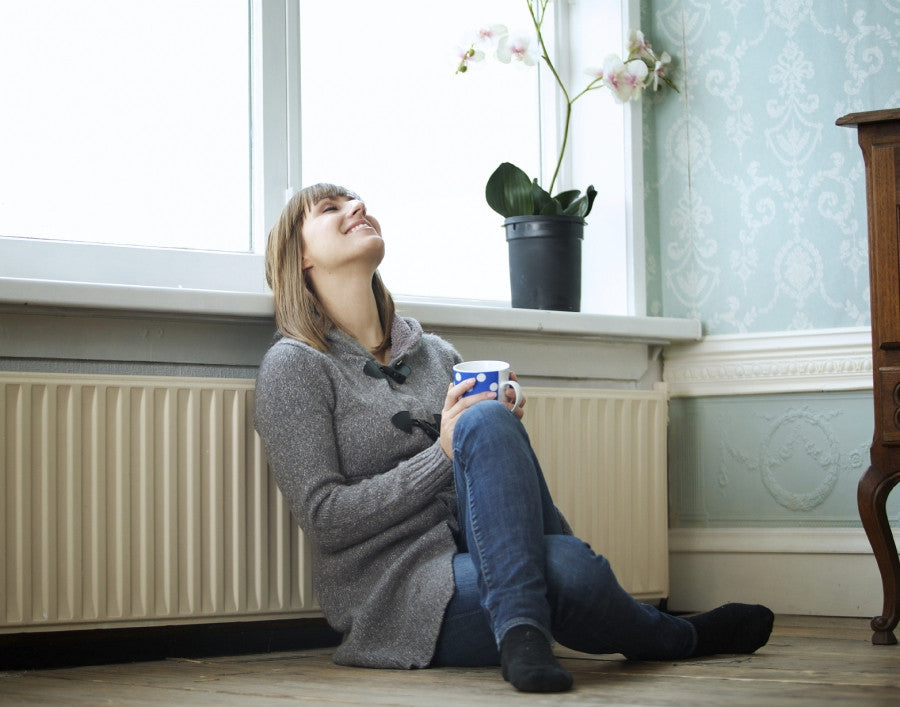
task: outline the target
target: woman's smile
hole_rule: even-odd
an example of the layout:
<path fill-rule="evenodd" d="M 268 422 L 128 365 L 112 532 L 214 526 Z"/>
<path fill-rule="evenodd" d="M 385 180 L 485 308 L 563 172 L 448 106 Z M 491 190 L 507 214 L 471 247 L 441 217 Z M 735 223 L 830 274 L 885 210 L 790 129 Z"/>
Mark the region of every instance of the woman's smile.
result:
<path fill-rule="evenodd" d="M 377 232 L 374 226 L 365 220 L 361 220 L 354 223 L 345 231 L 345 235 L 349 235 L 361 229 L 368 228 L 372 230 Z"/>

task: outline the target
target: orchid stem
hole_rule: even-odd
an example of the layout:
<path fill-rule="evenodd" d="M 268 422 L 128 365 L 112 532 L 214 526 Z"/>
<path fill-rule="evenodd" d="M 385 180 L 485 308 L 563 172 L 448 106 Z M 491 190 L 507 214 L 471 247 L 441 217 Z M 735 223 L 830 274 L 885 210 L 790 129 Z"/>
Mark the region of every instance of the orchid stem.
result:
<path fill-rule="evenodd" d="M 572 112 L 572 101 L 567 103 L 564 125 L 563 137 L 558 160 L 551 181 L 548 191 L 551 195 L 560 171 L 563 158 L 567 144 L 571 114 Z"/>
<path fill-rule="evenodd" d="M 542 25 L 549 0 L 540 0 L 540 19 L 535 13 L 534 0 L 528 0 L 528 8 L 535 29 L 542 54 L 542 58 L 551 72 L 562 93 L 566 103 L 566 109 L 562 142 L 558 158 L 548 191 L 551 195 L 559 174 L 566 149 L 573 103 L 590 88 L 584 90 L 574 98 L 570 99 L 568 91 L 551 60 L 542 35 Z"/>

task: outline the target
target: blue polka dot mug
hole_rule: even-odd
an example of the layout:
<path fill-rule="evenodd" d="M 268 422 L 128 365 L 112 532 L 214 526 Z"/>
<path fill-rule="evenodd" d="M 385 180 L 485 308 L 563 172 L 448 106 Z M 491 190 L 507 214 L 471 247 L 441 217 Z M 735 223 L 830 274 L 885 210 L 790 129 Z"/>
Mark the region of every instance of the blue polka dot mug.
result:
<path fill-rule="evenodd" d="M 509 379 L 510 365 L 502 361 L 481 360 L 483 361 L 469 361 L 456 364 L 453 368 L 453 375 L 454 383 L 458 384 L 470 378 L 476 378 L 476 385 L 465 395 L 469 395 L 492 391 L 497 393 L 497 399 L 508 403 L 504 388 L 511 388 L 515 394 L 514 410 L 519 406 L 522 399 L 521 389 L 518 383 Z"/>

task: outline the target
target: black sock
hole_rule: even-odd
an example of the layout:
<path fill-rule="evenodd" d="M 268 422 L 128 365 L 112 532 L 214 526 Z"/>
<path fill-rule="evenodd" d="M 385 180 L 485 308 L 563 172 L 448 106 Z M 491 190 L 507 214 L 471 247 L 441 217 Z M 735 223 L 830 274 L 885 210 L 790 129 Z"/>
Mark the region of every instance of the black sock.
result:
<path fill-rule="evenodd" d="M 774 615 L 766 606 L 730 603 L 708 612 L 685 618 L 694 625 L 698 636 L 697 645 L 691 657 L 712 655 L 722 653 L 752 653 L 767 643 L 773 626 Z"/>
<path fill-rule="evenodd" d="M 501 643 L 501 658 L 502 674 L 517 690 L 527 692 L 561 692 L 570 689 L 573 681 L 571 675 L 559 665 L 551 650 L 550 643 L 542 632 L 530 625 L 518 625 L 508 630 Z"/>

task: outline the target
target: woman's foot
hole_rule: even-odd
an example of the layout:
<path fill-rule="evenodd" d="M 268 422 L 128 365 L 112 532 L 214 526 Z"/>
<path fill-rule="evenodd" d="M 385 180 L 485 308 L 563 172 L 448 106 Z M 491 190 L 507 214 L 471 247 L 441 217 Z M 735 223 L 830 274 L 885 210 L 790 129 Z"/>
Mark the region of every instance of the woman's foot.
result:
<path fill-rule="evenodd" d="M 518 625 L 508 630 L 501 642 L 501 658 L 502 676 L 518 690 L 525 692 L 561 692 L 570 689 L 573 681 L 571 675 L 559 665 L 551 650 L 550 643 L 542 632 L 530 625 Z"/>
<path fill-rule="evenodd" d="M 723 653 L 752 653 L 767 643 L 773 627 L 774 615 L 766 606 L 730 603 L 708 612 L 685 618 L 696 628 L 698 640 L 691 657 L 704 656 Z"/>

